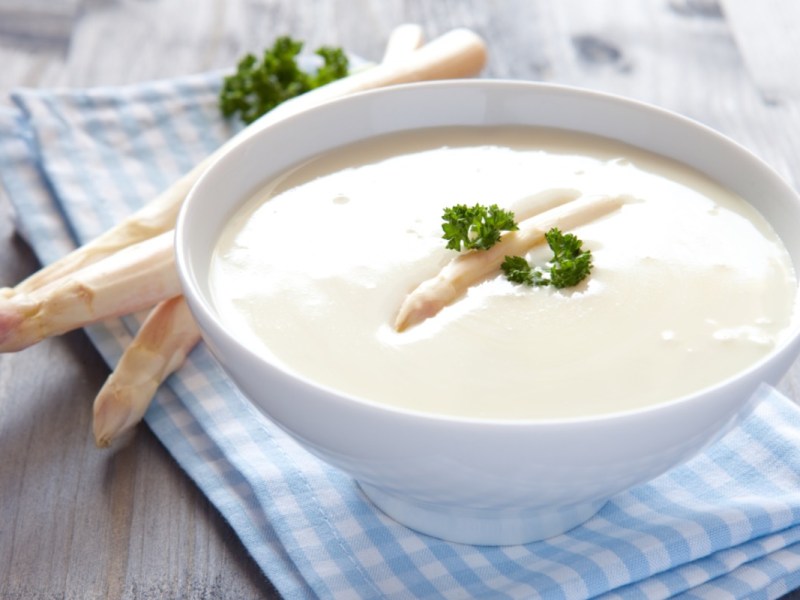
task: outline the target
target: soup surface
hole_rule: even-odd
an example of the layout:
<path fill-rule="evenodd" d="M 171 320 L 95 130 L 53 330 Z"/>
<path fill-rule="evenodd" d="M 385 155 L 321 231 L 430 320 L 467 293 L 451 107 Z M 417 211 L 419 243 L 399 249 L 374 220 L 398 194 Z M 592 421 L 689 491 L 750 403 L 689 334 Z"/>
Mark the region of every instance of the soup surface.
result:
<path fill-rule="evenodd" d="M 330 388 L 378 402 L 431 413 L 486 418 L 567 418 L 631 409 L 675 398 L 725 379 L 769 353 L 793 319 L 797 282 L 787 253 L 765 220 L 745 201 L 685 166 L 616 142 L 567 132 L 528 128 L 449 128 L 399 134 L 352 145 L 314 158 L 271 182 L 244 206 L 225 227 L 212 259 L 210 282 L 217 310 L 236 335 L 286 368 Z M 627 199 L 618 211 L 571 230 L 593 254 L 592 274 L 575 288 L 526 287 L 511 283 L 499 272 L 477 284 L 435 316 L 398 333 L 393 326 L 399 307 L 412 289 L 434 275 L 458 253 L 445 247 L 441 229 L 443 208 L 459 204 L 495 204 L 516 210 L 532 197 L 552 189 L 576 195 L 618 195 Z M 551 256 L 546 244 L 532 250 L 527 257 L 541 265 Z"/>

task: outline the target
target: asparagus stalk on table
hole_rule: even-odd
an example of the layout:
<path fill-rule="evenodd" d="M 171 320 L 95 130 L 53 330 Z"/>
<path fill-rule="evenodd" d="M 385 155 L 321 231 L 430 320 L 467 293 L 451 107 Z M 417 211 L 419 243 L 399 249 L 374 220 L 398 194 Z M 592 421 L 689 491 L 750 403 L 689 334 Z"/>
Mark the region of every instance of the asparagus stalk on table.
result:
<path fill-rule="evenodd" d="M 200 333 L 183 296 L 162 301 L 149 314 L 95 399 L 93 410 L 93 430 L 97 447 L 109 447 L 113 441 L 136 425 L 143 417 L 157 389 L 183 362 L 190 351 L 200 340 Z M 396 28 L 389 37 L 381 64 L 398 63 L 423 44 L 422 28 L 415 24 L 405 24 Z"/>
<path fill-rule="evenodd" d="M 140 422 L 159 386 L 182 365 L 188 354 L 201 338 L 200 332 L 183 296 L 178 296 L 159 303 L 149 314 L 96 397 L 93 408 L 93 429 L 96 445 L 101 448 L 108 447 L 119 436 Z"/>
<path fill-rule="evenodd" d="M 410 53 L 420 48 L 424 42 L 424 35 L 422 29 L 418 24 L 409 23 L 397 26 L 390 34 L 384 52 L 381 62 L 384 65 L 391 65 L 405 60 Z"/>
<path fill-rule="evenodd" d="M 61 334 L 104 319 L 131 314 L 151 307 L 163 299 L 179 295 L 182 290 L 175 267 L 172 230 L 125 248 L 107 257 L 30 292 L 17 292 L 6 298 L 0 298 L 0 352 L 9 352 L 21 350 L 48 337 Z"/>

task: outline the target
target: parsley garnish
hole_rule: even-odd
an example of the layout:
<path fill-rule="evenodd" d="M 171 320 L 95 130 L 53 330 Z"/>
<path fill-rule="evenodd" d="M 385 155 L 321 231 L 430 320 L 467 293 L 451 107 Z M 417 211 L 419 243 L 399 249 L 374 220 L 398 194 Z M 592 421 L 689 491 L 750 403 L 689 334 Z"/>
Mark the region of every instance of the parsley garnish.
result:
<path fill-rule="evenodd" d="M 548 285 L 550 282 L 543 282 L 541 270 L 535 270 L 524 257 L 518 256 L 506 256 L 504 261 L 501 266 L 508 280 L 514 283 L 522 284 L 531 286 Z"/>
<path fill-rule="evenodd" d="M 225 77 L 219 98 L 219 106 L 224 116 L 230 117 L 238 113 L 243 123 L 251 123 L 282 102 L 347 75 L 349 67 L 348 59 L 341 48 L 321 47 L 315 53 L 323 59 L 323 65 L 314 73 L 307 73 L 299 68 L 295 58 L 303 48 L 303 43 L 286 36 L 277 38 L 271 49 L 265 50 L 261 63 L 253 54 L 247 54 L 238 64 L 235 74 Z"/>
<path fill-rule="evenodd" d="M 550 262 L 544 267 L 532 267 L 523 257 L 515 256 L 507 256 L 501 266 L 508 279 L 513 282 L 533 286 L 543 286 L 552 285 L 558 289 L 575 286 L 588 276 L 592 267 L 592 258 L 591 251 L 582 250 L 582 241 L 573 234 L 564 234 L 557 228 L 552 228 L 545 235 L 546 240 L 554 255 Z"/>
<path fill-rule="evenodd" d="M 488 249 L 499 241 L 503 231 L 513 231 L 518 229 L 513 212 L 501 209 L 495 204 L 488 207 L 478 204 L 471 207 L 460 204 L 444 209 L 442 229 L 444 233 L 442 237 L 448 242 L 446 247 L 457 251 L 475 249 Z"/>

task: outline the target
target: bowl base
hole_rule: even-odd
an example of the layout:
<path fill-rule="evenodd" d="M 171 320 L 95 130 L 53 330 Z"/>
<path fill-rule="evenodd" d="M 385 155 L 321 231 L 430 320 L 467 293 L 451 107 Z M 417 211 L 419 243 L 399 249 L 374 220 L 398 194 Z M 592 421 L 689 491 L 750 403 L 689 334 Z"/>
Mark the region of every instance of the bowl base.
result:
<path fill-rule="evenodd" d="M 602 500 L 549 509 L 516 510 L 459 508 L 448 505 L 441 505 L 407 499 L 367 484 L 358 483 L 363 492 L 379 509 L 400 523 L 421 533 L 452 542 L 474 545 L 515 545 L 539 541 L 565 532 L 589 519 L 605 504 L 606 500 Z"/>

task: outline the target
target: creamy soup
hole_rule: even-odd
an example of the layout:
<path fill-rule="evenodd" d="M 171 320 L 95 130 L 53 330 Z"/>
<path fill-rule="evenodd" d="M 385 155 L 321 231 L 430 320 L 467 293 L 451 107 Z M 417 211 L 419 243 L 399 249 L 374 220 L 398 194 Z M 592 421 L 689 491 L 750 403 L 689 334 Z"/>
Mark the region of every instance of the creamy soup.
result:
<path fill-rule="evenodd" d="M 218 312 L 234 334 L 286 368 L 327 387 L 378 402 L 430 413 L 486 418 L 563 418 L 609 413 L 666 401 L 721 381 L 765 356 L 781 339 L 793 318 L 797 284 L 788 254 L 765 220 L 741 198 L 685 166 L 619 143 L 578 134 L 530 128 L 449 128 L 399 134 L 352 145 L 314 158 L 273 181 L 246 204 L 225 227 L 213 257 L 210 282 Z M 571 230 L 593 254 L 594 268 L 588 278 L 574 288 L 526 287 L 511 283 L 498 271 L 473 286 L 438 314 L 399 333 L 393 326 L 398 309 L 411 290 L 438 272 L 458 253 L 445 247 L 441 229 L 443 208 L 459 204 L 496 204 L 514 209 L 547 191 L 582 196 L 621 196 L 626 201 L 614 212 Z M 550 252 L 545 244 L 527 253 L 533 263 L 547 262 Z"/>

